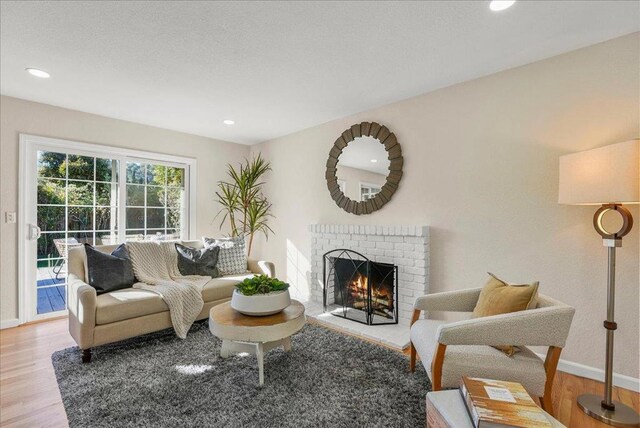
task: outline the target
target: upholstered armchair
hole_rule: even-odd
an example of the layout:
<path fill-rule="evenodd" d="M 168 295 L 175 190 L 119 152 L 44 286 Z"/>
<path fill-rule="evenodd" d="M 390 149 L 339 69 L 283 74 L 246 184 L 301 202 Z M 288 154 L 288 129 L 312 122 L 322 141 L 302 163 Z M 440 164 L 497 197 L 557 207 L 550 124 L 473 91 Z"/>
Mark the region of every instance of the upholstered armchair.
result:
<path fill-rule="evenodd" d="M 416 353 L 420 357 L 435 391 L 445 388 L 458 388 L 462 376 L 480 377 L 521 383 L 531 395 L 539 397 L 542 408 L 549 413 L 553 413 L 551 397 L 553 381 L 560 356 L 568 335 L 575 309 L 543 295 L 539 295 L 536 308 L 517 312 L 453 322 L 449 322 L 420 318 L 422 312 L 444 311 L 453 312 L 472 312 L 482 289 L 478 288 L 425 295 L 417 298 L 411 323 L 410 370 L 415 371 Z M 491 346 L 514 345 L 522 349 L 510 357 Z M 546 346 L 548 350 L 544 361 L 526 346 Z"/>

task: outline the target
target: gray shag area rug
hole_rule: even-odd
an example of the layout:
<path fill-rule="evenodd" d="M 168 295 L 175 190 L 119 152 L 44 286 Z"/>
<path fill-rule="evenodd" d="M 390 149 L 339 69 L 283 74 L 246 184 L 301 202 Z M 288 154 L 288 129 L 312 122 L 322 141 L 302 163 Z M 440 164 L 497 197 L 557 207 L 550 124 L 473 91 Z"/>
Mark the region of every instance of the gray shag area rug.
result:
<path fill-rule="evenodd" d="M 94 348 L 93 362 L 81 364 L 78 348 L 70 348 L 53 353 L 52 360 L 70 427 L 325 427 L 410 427 L 425 426 L 425 396 L 430 388 L 424 369 L 420 366 L 414 374 L 408 373 L 408 358 L 401 353 L 314 325 L 308 325 L 292 338 L 292 351 L 288 353 L 279 348 L 265 354 L 265 386 L 259 387 L 256 356 L 235 356 L 225 359 L 219 357 L 221 342 L 209 332 L 207 321 L 194 324 L 186 340 L 179 340 L 171 329 L 121 342 Z"/>

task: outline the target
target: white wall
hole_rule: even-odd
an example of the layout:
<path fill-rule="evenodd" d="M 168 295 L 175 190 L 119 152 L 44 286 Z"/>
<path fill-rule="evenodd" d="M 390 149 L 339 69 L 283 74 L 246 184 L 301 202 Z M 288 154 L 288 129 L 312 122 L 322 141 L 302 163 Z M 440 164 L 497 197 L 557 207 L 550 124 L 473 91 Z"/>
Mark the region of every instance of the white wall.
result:
<path fill-rule="evenodd" d="M 273 203 L 275 218 L 271 223 L 275 233 L 266 243 L 261 239 L 257 249 L 263 257 L 275 261 L 280 275 L 303 286 L 309 270 L 310 246 L 309 224 L 425 224 L 431 226 L 431 258 L 430 285 L 432 292 L 482 286 L 489 270 L 510 281 L 540 281 L 540 291 L 578 308 L 570 336 L 562 358 L 594 367 L 603 368 L 606 271 L 606 251 L 592 225 L 593 207 L 563 206 L 557 204 L 558 159 L 560 155 L 640 137 L 640 33 L 635 34 L 341 119 L 252 147 L 272 162 L 273 171 L 268 178 L 268 195 Z M 405 158 L 404 175 L 394 199 L 380 211 L 363 217 L 347 214 L 332 202 L 324 180 L 326 159 L 335 139 L 349 126 L 362 121 L 374 121 L 387 126 L 396 134 Z M 638 223 L 618 253 L 616 358 L 615 371 L 638 379 L 639 366 L 639 244 L 640 218 L 637 206 L 631 210 Z"/>
<path fill-rule="evenodd" d="M 104 117 L 4 96 L 0 98 L 0 180 L 0 210 L 2 217 L 0 232 L 0 320 L 5 321 L 18 318 L 18 281 L 17 276 L 18 256 L 17 249 L 18 237 L 17 224 L 4 223 L 4 212 L 18 210 L 19 133 L 23 133 L 141 150 L 197 158 L 197 170 L 196 239 L 203 235 L 217 234 L 219 221 L 212 221 L 219 208 L 214 202 L 214 190 L 217 181 L 224 178 L 227 163 L 239 161 L 249 154 L 250 147 Z"/>

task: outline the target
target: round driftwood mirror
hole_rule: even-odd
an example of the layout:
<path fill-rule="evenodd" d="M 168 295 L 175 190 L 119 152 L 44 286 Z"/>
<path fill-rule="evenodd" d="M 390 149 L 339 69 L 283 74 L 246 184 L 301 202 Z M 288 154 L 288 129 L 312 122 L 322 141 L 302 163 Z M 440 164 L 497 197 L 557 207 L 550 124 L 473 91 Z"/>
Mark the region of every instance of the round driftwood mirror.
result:
<path fill-rule="evenodd" d="M 358 215 L 369 214 L 379 209 L 390 201 L 397 188 L 402 176 L 403 159 L 400 145 L 395 136 L 389 129 L 376 123 L 363 122 L 355 125 L 344 131 L 334 144 L 329 154 L 326 172 L 327 185 L 331 196 L 338 206 L 348 212 Z"/>

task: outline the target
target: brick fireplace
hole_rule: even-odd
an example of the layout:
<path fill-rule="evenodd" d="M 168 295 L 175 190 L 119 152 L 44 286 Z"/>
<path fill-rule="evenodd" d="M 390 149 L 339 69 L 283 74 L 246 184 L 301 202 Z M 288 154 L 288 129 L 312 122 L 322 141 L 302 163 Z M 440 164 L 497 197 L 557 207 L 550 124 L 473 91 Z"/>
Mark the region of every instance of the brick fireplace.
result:
<path fill-rule="evenodd" d="M 403 226 L 315 224 L 308 226 L 311 233 L 311 300 L 322 305 L 324 284 L 323 273 L 323 254 L 338 249 L 347 249 L 360 253 L 375 262 L 398 266 L 398 284 L 397 297 L 398 317 L 400 325 L 408 325 L 411 318 L 415 298 L 427 293 L 429 289 L 429 230 L 427 226 Z"/>
<path fill-rule="evenodd" d="M 323 275 L 324 292 L 323 301 L 323 312 L 369 325 L 385 325 L 398 323 L 397 300 L 398 267 L 392 264 L 375 262 L 352 250 L 344 249 L 337 249 L 324 254 Z"/>

